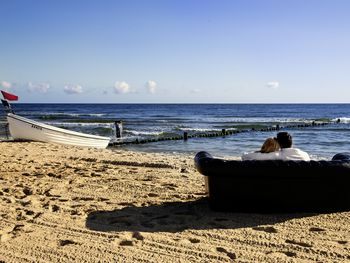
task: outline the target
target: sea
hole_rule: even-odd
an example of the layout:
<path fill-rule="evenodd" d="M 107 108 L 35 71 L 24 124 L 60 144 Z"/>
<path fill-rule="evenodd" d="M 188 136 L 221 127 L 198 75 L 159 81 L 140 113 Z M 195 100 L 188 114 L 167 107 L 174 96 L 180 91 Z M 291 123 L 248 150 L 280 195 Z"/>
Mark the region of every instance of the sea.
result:
<path fill-rule="evenodd" d="M 266 138 L 276 136 L 277 131 L 265 128 L 280 127 L 280 131 L 288 131 L 293 137 L 293 146 L 308 152 L 313 159 L 330 159 L 334 154 L 342 152 L 350 152 L 350 104 L 32 104 L 16 103 L 11 106 L 17 114 L 34 120 L 70 130 L 99 135 L 113 137 L 115 133 L 115 121 L 122 121 L 123 130 L 122 140 L 128 141 L 145 140 L 154 142 L 138 144 L 128 144 L 114 146 L 110 149 L 121 149 L 145 152 L 183 153 L 194 156 L 198 151 L 207 151 L 214 156 L 227 158 L 240 156 L 245 152 L 258 151 Z M 239 131 L 245 131 L 229 135 L 208 137 L 199 135 L 220 133 L 223 129 L 228 132 Z M 186 132 L 189 136 L 189 140 L 159 140 L 163 138 L 175 138 L 182 135 Z M 310 124 L 326 123 L 328 125 L 312 125 Z"/>

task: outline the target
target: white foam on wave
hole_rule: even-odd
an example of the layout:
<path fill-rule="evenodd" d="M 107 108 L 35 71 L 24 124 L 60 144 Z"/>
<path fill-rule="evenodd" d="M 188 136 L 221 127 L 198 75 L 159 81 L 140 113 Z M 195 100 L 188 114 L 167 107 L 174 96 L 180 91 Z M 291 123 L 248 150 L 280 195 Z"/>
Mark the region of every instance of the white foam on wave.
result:
<path fill-rule="evenodd" d="M 108 114 L 98 113 L 74 113 L 56 112 L 50 112 L 43 115 L 44 116 L 51 116 L 49 115 L 56 116 L 64 116 L 77 117 L 82 116 L 99 117 L 105 116 Z M 38 115 L 38 113 L 36 112 L 31 112 L 32 115 Z"/>
<path fill-rule="evenodd" d="M 178 130 L 185 131 L 202 132 L 220 132 L 223 130 L 221 129 L 217 129 L 211 128 L 213 129 L 207 128 L 187 128 L 181 127 L 183 128 L 178 128 Z M 226 129 L 226 131 L 234 130 L 238 130 L 235 128 L 230 128 Z"/>
<path fill-rule="evenodd" d="M 270 117 L 221 117 L 217 118 L 208 118 L 204 119 L 204 121 L 211 122 L 221 122 L 226 123 L 224 122 L 233 123 L 269 123 L 273 122 L 282 123 L 293 123 L 297 122 L 308 123 L 312 123 L 314 120 L 302 118 L 292 118 L 274 117 L 268 118 Z"/>
<path fill-rule="evenodd" d="M 346 123 L 346 124 L 350 123 L 350 118 L 348 117 L 338 117 L 340 118 L 336 118 L 332 119 L 332 121 L 337 122 L 339 119 L 340 121 L 340 123 Z"/>
<path fill-rule="evenodd" d="M 46 122 L 46 124 L 54 126 L 58 126 L 73 127 L 102 127 L 109 128 L 113 126 L 112 124 L 106 123 L 80 123 L 68 122 L 70 123 L 64 122 Z"/>
<path fill-rule="evenodd" d="M 130 130 L 126 130 L 124 131 L 132 134 L 136 136 L 147 135 L 157 136 L 163 134 L 163 131 L 140 131 Z"/>

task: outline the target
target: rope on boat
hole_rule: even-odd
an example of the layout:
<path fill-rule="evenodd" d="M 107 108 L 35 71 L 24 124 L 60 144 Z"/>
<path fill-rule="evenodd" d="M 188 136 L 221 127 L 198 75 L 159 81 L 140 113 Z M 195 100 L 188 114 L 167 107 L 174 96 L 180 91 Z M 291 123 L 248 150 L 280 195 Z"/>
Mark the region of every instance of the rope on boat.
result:
<path fill-rule="evenodd" d="M 223 137 L 233 135 L 240 133 L 253 132 L 259 131 L 261 132 L 278 131 L 284 129 L 306 128 L 309 127 L 323 126 L 332 124 L 335 122 L 316 122 L 314 121 L 310 124 L 300 124 L 283 126 L 277 125 L 267 127 L 259 129 L 255 128 L 247 129 L 232 130 L 228 131 L 223 128 L 221 132 L 209 133 L 188 134 L 187 132 L 184 132 L 184 135 L 180 135 L 171 137 L 165 137 L 146 139 L 139 139 L 131 140 L 127 141 L 127 140 L 120 139 L 116 141 L 109 143 L 109 146 L 116 146 L 130 144 L 142 144 L 156 142 L 174 140 L 185 140 L 192 138 L 200 138 L 219 137 Z M 340 123 L 339 119 L 336 123 Z"/>

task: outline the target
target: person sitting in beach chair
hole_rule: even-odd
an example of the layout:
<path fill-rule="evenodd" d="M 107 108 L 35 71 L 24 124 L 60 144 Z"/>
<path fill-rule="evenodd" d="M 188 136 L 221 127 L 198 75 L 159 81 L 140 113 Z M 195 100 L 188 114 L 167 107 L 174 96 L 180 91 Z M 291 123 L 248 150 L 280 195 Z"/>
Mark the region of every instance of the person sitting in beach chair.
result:
<path fill-rule="evenodd" d="M 297 148 L 293 148 L 292 145 L 293 144 L 292 137 L 288 132 L 280 132 L 277 134 L 277 138 L 268 138 L 264 143 L 260 151 L 251 153 L 244 153 L 242 156 L 242 160 L 297 160 L 310 161 L 309 155 L 305 152 Z"/>
<path fill-rule="evenodd" d="M 279 150 L 280 150 L 280 146 L 276 138 L 269 138 L 265 140 L 262 146 L 260 151 L 258 152 L 264 153 L 268 153 L 275 152 Z"/>
<path fill-rule="evenodd" d="M 242 156 L 242 160 L 271 160 L 278 159 L 279 155 L 280 146 L 276 138 L 269 138 L 264 141 L 264 142 L 260 150 L 255 152 L 249 153 L 244 153 Z"/>
<path fill-rule="evenodd" d="M 288 160 L 299 160 L 310 161 L 310 157 L 309 157 L 308 153 L 305 152 L 297 148 L 293 148 L 292 145 L 293 144 L 292 137 L 288 132 L 279 132 L 277 135 L 277 140 L 281 148 L 279 152 L 279 158 L 277 159 Z"/>

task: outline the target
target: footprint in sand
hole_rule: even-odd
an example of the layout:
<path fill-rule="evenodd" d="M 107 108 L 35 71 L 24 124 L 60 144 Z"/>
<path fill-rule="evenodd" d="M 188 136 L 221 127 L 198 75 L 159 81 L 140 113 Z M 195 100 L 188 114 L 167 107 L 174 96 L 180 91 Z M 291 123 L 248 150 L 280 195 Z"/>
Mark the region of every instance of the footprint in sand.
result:
<path fill-rule="evenodd" d="M 185 168 L 181 168 L 180 171 L 180 173 L 188 173 L 187 169 Z"/>
<path fill-rule="evenodd" d="M 23 224 L 18 224 L 13 227 L 7 230 L 4 230 L 0 232 L 0 242 L 5 242 L 16 237 L 18 234 L 18 232 L 22 230 L 24 226 Z"/>
<path fill-rule="evenodd" d="M 254 227 L 251 229 L 258 231 L 262 231 L 268 233 L 277 233 L 278 231 L 277 229 L 271 226 L 257 226 L 259 227 Z"/>
<path fill-rule="evenodd" d="M 58 212 L 60 209 L 60 207 L 56 205 L 51 205 L 53 206 L 49 206 L 51 207 L 49 208 L 51 212 Z"/>
<path fill-rule="evenodd" d="M 35 212 L 30 210 L 25 210 L 25 214 L 29 216 L 31 216 L 35 214 Z"/>
<path fill-rule="evenodd" d="M 71 199 L 74 201 L 92 201 L 95 199 L 91 197 L 75 197 Z"/>
<path fill-rule="evenodd" d="M 26 196 L 31 195 L 33 194 L 33 190 L 31 188 L 25 187 L 23 190 L 23 192 Z"/>
<path fill-rule="evenodd" d="M 236 259 L 236 257 L 235 253 L 227 251 L 226 249 L 221 247 L 217 247 L 216 249 L 217 251 L 225 254 L 231 259 Z"/>
<path fill-rule="evenodd" d="M 137 239 L 138 240 L 143 241 L 144 239 L 144 238 L 140 232 L 133 232 L 132 237 L 133 238 Z"/>
<path fill-rule="evenodd" d="M 283 251 L 280 253 L 282 253 L 289 257 L 296 257 L 297 255 L 297 253 L 289 251 Z"/>
<path fill-rule="evenodd" d="M 152 181 L 154 181 L 150 178 L 147 178 L 139 180 L 142 181 L 146 181 L 144 182 Z"/>
<path fill-rule="evenodd" d="M 118 244 L 121 246 L 133 246 L 134 244 L 132 240 L 123 240 Z"/>
<path fill-rule="evenodd" d="M 72 240 L 59 240 L 59 246 L 74 245 L 78 244 L 78 243 Z"/>
<path fill-rule="evenodd" d="M 327 230 L 320 228 L 316 227 L 312 227 L 308 230 L 311 232 L 323 232 Z"/>
<path fill-rule="evenodd" d="M 138 241 L 142 241 L 145 239 L 141 233 L 137 231 L 133 232 L 126 232 L 123 234 L 114 236 L 117 238 L 112 241 L 112 242 L 117 245 L 120 246 L 134 246 Z"/>
<path fill-rule="evenodd" d="M 77 215 L 80 213 L 76 210 L 72 210 L 68 213 L 70 213 L 70 215 Z"/>
<path fill-rule="evenodd" d="M 343 245 L 344 245 L 348 243 L 349 242 L 344 240 L 340 240 L 336 242 Z"/>
<path fill-rule="evenodd" d="M 53 173 L 51 172 L 50 172 L 46 175 L 49 177 L 60 179 L 62 178 L 62 175 Z"/>
<path fill-rule="evenodd" d="M 200 243 L 200 240 L 196 238 L 189 238 L 189 241 L 194 244 L 196 243 Z"/>
<path fill-rule="evenodd" d="M 308 248 L 312 247 L 312 245 L 307 243 L 295 241 L 296 240 L 287 240 L 289 239 L 285 240 L 286 243 L 300 246 L 305 247 L 310 247 Z"/>
<path fill-rule="evenodd" d="M 172 183 L 167 183 L 169 184 L 165 184 L 165 186 L 173 187 L 177 188 L 178 186 L 176 184 Z"/>
<path fill-rule="evenodd" d="M 53 195 L 49 192 L 52 190 L 51 188 L 49 189 L 42 190 L 40 194 L 43 195 L 48 196 L 46 197 L 50 197 Z"/>

